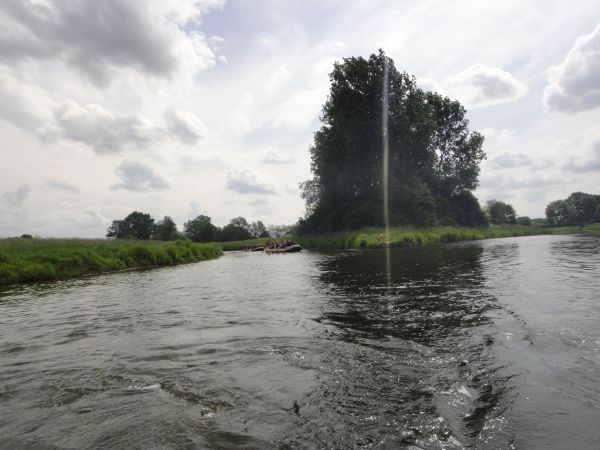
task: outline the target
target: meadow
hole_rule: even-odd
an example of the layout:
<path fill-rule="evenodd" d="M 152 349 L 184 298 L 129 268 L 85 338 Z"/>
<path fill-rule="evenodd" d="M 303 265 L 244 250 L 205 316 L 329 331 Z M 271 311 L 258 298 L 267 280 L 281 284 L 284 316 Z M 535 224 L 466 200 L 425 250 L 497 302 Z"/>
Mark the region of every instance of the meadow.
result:
<path fill-rule="evenodd" d="M 216 243 L 201 244 L 183 240 L 170 242 L 150 241 L 63 239 L 32 239 L 12 238 L 10 239 L 0 239 L 0 285 L 70 278 L 94 274 L 160 266 L 167 266 L 213 259 L 222 255 L 222 248 Z"/>

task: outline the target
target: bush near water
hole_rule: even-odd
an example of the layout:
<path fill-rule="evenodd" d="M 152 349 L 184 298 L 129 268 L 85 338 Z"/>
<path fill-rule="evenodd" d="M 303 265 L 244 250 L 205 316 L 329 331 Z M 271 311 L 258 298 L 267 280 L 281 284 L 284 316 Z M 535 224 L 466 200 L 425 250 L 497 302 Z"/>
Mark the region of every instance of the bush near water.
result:
<path fill-rule="evenodd" d="M 0 285 L 69 278 L 85 275 L 148 267 L 173 265 L 217 258 L 223 253 L 218 243 L 200 244 L 182 240 L 169 242 L 145 241 L 130 241 L 120 240 L 116 241 L 71 239 L 15 239 L 0 239 Z"/>

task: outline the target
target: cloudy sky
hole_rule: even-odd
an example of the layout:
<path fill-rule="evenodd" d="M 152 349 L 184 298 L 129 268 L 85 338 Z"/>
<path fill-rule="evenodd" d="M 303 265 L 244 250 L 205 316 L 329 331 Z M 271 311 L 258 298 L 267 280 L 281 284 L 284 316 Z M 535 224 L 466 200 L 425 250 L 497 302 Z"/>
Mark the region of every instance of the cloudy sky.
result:
<path fill-rule="evenodd" d="M 487 154 L 477 195 L 482 203 L 493 197 L 513 203 L 519 215 L 543 216 L 546 203 L 578 190 L 600 194 L 600 9 L 596 0 L 562 1 L 557 0 L 485 2 L 478 1 L 206 0 L 2 0 L 0 7 L 0 237 L 28 233 L 44 236 L 102 237 L 109 222 L 136 210 L 149 212 L 156 218 L 171 214 L 179 225 L 198 214 L 208 214 L 218 226 L 239 215 L 271 224 L 291 224 L 305 212 L 296 185 L 310 176 L 308 149 L 326 96 L 333 62 L 347 56 L 367 56 L 381 48 L 395 60 L 397 68 L 415 75 L 419 84 L 460 100 L 468 108 L 472 129 L 485 133 Z"/>

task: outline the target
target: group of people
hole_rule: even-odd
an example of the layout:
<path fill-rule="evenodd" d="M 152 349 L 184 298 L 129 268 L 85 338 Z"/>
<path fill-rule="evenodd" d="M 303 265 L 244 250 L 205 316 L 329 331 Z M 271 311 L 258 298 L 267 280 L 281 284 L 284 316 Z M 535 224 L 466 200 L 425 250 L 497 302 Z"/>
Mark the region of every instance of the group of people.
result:
<path fill-rule="evenodd" d="M 277 249 L 279 248 L 281 249 L 286 248 L 293 245 L 297 245 L 294 241 L 290 240 L 283 242 L 272 242 L 268 240 L 265 245 L 265 248 L 273 249 Z"/>
<path fill-rule="evenodd" d="M 249 246 L 244 248 L 243 251 L 250 252 L 254 252 L 263 251 L 266 249 L 274 250 L 272 249 L 285 249 L 292 246 L 297 245 L 297 243 L 291 240 L 280 242 L 268 240 L 264 246 L 255 245 Z"/>

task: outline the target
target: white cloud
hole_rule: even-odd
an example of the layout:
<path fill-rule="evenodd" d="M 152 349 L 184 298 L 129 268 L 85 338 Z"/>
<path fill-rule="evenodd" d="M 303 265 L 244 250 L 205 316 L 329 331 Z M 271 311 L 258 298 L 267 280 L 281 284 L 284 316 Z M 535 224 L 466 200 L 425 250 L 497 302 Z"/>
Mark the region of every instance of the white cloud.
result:
<path fill-rule="evenodd" d="M 196 115 L 189 111 L 181 109 L 173 109 L 166 112 L 166 116 L 168 129 L 171 134 L 178 139 L 187 144 L 193 144 L 208 135 L 208 132 L 205 125 Z"/>
<path fill-rule="evenodd" d="M 184 156 L 180 157 L 177 161 L 179 166 L 181 170 L 186 171 L 213 170 L 216 169 L 224 169 L 229 167 L 223 160 L 218 157 L 214 156 L 207 155 L 202 157 L 188 156 Z"/>
<path fill-rule="evenodd" d="M 8 205 L 14 207 L 19 207 L 23 205 L 25 201 L 29 196 L 31 192 L 30 188 L 27 184 L 23 184 L 14 191 L 5 192 L 0 198 Z"/>
<path fill-rule="evenodd" d="M 598 24 L 592 33 L 578 38 L 562 63 L 556 66 L 551 67 L 549 71 L 549 80 L 544 92 L 544 104 L 547 109 L 562 112 L 578 112 L 593 109 L 600 106 L 600 24 Z"/>
<path fill-rule="evenodd" d="M 107 85 L 118 72 L 125 68 L 153 76 L 168 78 L 181 70 L 194 72 L 216 64 L 216 56 L 201 33 L 193 32 L 186 33 L 181 26 L 190 21 L 198 21 L 202 13 L 223 3 L 212 1 L 161 1 L 141 2 L 130 0 L 97 1 L 93 0 L 68 1 L 48 0 L 42 2 L 31 0 L 5 0 L 0 11 L 0 59 L 10 66 L 20 61 L 35 60 L 59 60 L 76 69 L 96 84 Z"/>
<path fill-rule="evenodd" d="M 249 169 L 243 169 L 239 170 L 233 170 L 228 172 L 226 185 L 228 189 L 243 194 L 274 194 L 276 191 L 274 183 L 270 177 L 259 173 Z"/>
<path fill-rule="evenodd" d="M 0 118 L 16 126 L 26 130 L 34 130 L 40 126 L 49 116 L 53 101 L 48 94 L 37 86 L 25 83 L 17 78 L 21 75 L 17 73 L 11 73 L 7 69 L 0 67 Z"/>
<path fill-rule="evenodd" d="M 70 183 L 64 181 L 58 180 L 49 180 L 46 184 L 48 187 L 62 191 L 72 193 L 79 193 L 80 191 L 78 187 Z"/>
<path fill-rule="evenodd" d="M 506 128 L 500 129 L 496 129 L 489 127 L 487 127 L 480 130 L 485 138 L 485 146 L 487 147 L 491 145 L 495 148 L 505 146 L 510 144 L 514 140 L 515 134 L 515 130 Z"/>
<path fill-rule="evenodd" d="M 72 100 L 67 100 L 55 110 L 53 120 L 40 131 L 43 138 L 62 138 L 83 144 L 99 154 L 117 153 L 126 149 L 145 149 L 154 141 L 160 138 L 162 131 L 149 120 L 141 115 L 117 117 L 97 104 L 90 104 L 82 106 Z"/>
<path fill-rule="evenodd" d="M 287 82 L 292 79 L 292 74 L 289 69 L 285 66 L 280 66 L 270 75 L 264 86 L 265 91 L 267 95 L 272 96 L 278 93 Z"/>
<path fill-rule="evenodd" d="M 563 166 L 564 169 L 571 172 L 581 173 L 588 172 L 600 172 L 600 127 L 594 127 L 588 131 L 582 141 L 582 145 L 583 149 L 579 152 L 580 154 L 573 157 Z"/>
<path fill-rule="evenodd" d="M 283 165 L 290 164 L 294 162 L 294 158 L 290 156 L 287 156 L 278 151 L 274 149 L 266 149 L 262 154 L 261 162 L 267 164 L 272 164 Z"/>
<path fill-rule="evenodd" d="M 145 163 L 133 161 L 124 161 L 116 170 L 117 175 L 121 178 L 122 182 L 111 187 L 114 189 L 123 189 L 137 192 L 141 191 L 158 190 L 165 189 L 171 187 L 171 182 L 166 178 L 159 174 L 151 167 Z"/>
<path fill-rule="evenodd" d="M 420 77 L 416 80 L 419 88 L 426 91 L 442 92 L 443 88 L 435 79 L 431 78 L 424 77 Z"/>
<path fill-rule="evenodd" d="M 469 67 L 463 71 L 453 76 L 446 78 L 443 84 L 443 91 L 449 96 L 457 98 L 468 106 L 475 108 L 511 102 L 518 99 L 524 95 L 527 90 L 526 86 L 519 81 L 510 73 L 500 68 L 490 67 L 478 63 Z"/>
<path fill-rule="evenodd" d="M 534 176 L 526 177 L 517 177 L 508 176 L 492 175 L 483 178 L 481 182 L 481 189 L 492 189 L 496 191 L 515 191 L 527 188 L 529 189 L 546 188 L 552 186 L 562 185 L 572 183 L 573 180 L 563 177 Z"/>
<path fill-rule="evenodd" d="M 88 208 L 82 213 L 75 216 L 66 216 L 65 219 L 66 222 L 74 222 L 78 227 L 93 228 L 103 228 L 107 226 L 110 222 L 110 220 L 104 216 L 101 212 L 100 208 L 94 206 Z"/>
<path fill-rule="evenodd" d="M 500 153 L 493 157 L 490 162 L 492 168 L 501 169 L 522 167 L 527 166 L 532 164 L 532 160 L 526 155 L 522 153 Z"/>

